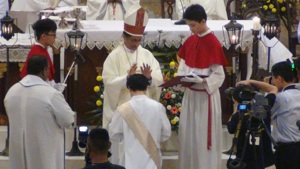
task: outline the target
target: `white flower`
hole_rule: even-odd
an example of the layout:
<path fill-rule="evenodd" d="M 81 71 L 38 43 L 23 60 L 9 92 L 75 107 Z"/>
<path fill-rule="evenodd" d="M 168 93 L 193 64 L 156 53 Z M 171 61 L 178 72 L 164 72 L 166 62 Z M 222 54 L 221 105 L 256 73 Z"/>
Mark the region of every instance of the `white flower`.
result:
<path fill-rule="evenodd" d="M 100 96 L 103 100 L 104 96 L 102 93 Z"/>
<path fill-rule="evenodd" d="M 177 123 L 179 121 L 179 117 L 175 116 L 177 117 L 174 117 L 174 121 L 175 119 Z"/>
<path fill-rule="evenodd" d="M 171 98 L 175 98 L 176 96 L 176 94 L 172 94 L 171 97 Z"/>
<path fill-rule="evenodd" d="M 166 89 L 163 89 L 163 92 L 166 92 Z"/>
<path fill-rule="evenodd" d="M 171 108 L 171 105 L 168 105 L 167 108 L 167 110 L 171 110 L 172 106 Z"/>

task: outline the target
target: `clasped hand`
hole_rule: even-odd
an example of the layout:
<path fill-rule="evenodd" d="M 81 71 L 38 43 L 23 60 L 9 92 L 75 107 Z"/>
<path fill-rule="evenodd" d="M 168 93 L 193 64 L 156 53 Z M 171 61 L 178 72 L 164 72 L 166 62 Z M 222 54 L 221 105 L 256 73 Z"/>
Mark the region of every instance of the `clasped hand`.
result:
<path fill-rule="evenodd" d="M 187 77 L 187 76 L 183 78 L 182 77 L 181 81 L 186 82 L 198 83 L 200 83 L 198 84 L 203 83 L 203 79 L 194 73 L 190 73 L 188 76 L 193 76 L 191 77 Z"/>

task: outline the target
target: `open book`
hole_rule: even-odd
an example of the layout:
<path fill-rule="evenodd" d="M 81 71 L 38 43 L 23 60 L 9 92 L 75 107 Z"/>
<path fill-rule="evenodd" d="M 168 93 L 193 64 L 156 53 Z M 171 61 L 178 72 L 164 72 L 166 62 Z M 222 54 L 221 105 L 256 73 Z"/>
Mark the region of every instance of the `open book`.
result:
<path fill-rule="evenodd" d="M 189 87 L 194 85 L 196 83 L 191 82 L 187 82 L 181 81 L 182 78 L 187 77 L 193 78 L 192 77 L 194 76 L 190 75 L 185 75 L 187 76 L 177 76 L 166 82 L 160 85 L 159 87 L 164 87 L 162 88 L 169 87 L 173 87 L 179 84 L 180 84 L 184 87 Z M 206 78 L 209 76 L 203 75 L 197 75 L 202 78 Z"/>

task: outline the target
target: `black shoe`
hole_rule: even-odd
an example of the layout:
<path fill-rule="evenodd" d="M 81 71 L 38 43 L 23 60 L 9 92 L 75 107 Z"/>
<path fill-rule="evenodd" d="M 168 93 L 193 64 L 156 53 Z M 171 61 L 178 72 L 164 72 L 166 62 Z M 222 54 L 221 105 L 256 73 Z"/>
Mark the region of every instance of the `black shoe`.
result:
<path fill-rule="evenodd" d="M 180 20 L 174 23 L 176 25 L 186 25 L 186 21 L 183 19 Z"/>
<path fill-rule="evenodd" d="M 230 155 L 232 150 L 230 149 L 228 150 L 223 152 L 223 154 Z M 237 153 L 233 152 L 232 151 L 232 155 L 235 155 Z"/>

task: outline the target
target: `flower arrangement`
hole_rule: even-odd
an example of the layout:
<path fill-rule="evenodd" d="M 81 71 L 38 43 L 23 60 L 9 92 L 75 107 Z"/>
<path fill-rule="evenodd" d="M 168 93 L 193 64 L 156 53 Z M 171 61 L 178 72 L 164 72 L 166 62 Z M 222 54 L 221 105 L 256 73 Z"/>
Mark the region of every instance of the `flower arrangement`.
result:
<path fill-rule="evenodd" d="M 262 13 L 266 14 L 264 15 L 272 14 L 277 15 L 283 22 L 286 27 L 288 26 L 288 22 L 293 23 L 297 23 L 296 14 L 295 12 L 296 2 L 295 0 L 290 0 L 289 3 L 290 4 L 287 4 L 286 0 L 263 0 L 262 3 L 262 9 L 261 7 Z M 287 7 L 288 6 L 289 6 L 290 10 L 288 12 Z M 290 19 L 288 19 L 288 14 L 290 15 Z"/>
<path fill-rule="evenodd" d="M 298 22 L 297 17 L 297 5 L 296 7 L 297 1 L 295 0 L 291 0 L 288 2 L 285 0 L 243 0 L 242 2 L 242 6 L 240 11 L 241 12 L 236 14 L 238 17 L 243 18 L 242 16 L 246 17 L 249 16 L 247 15 L 252 16 L 253 13 L 257 13 L 262 16 L 261 17 L 265 17 L 268 15 L 273 15 L 277 18 L 281 19 L 285 26 L 285 27 L 289 28 L 288 27 L 289 22 L 292 25 Z M 291 10 L 287 10 L 287 5 L 290 9 Z M 288 15 L 290 15 L 289 19 Z"/>
<path fill-rule="evenodd" d="M 162 91 L 160 99 L 160 101 L 166 108 L 167 115 L 169 119 L 171 124 L 172 130 L 178 132 L 179 123 L 180 119 L 181 103 L 183 96 L 183 92 L 179 91 L 174 91 L 173 88 L 164 88 Z M 175 61 L 171 61 L 167 70 L 163 72 L 164 81 L 167 81 L 171 79 L 172 78 L 177 76 L 177 71 L 178 65 Z"/>
<path fill-rule="evenodd" d="M 96 78 L 96 81 L 100 84 L 93 87 L 95 88 L 93 89 L 95 93 L 94 95 L 90 96 L 91 97 L 90 101 L 86 102 L 94 109 L 85 113 L 88 117 L 86 120 L 88 121 L 95 122 L 97 126 L 100 126 L 102 124 L 103 106 L 104 97 L 103 95 L 104 89 L 104 85 L 102 80 L 102 76 L 100 75 L 99 74 Z"/>

